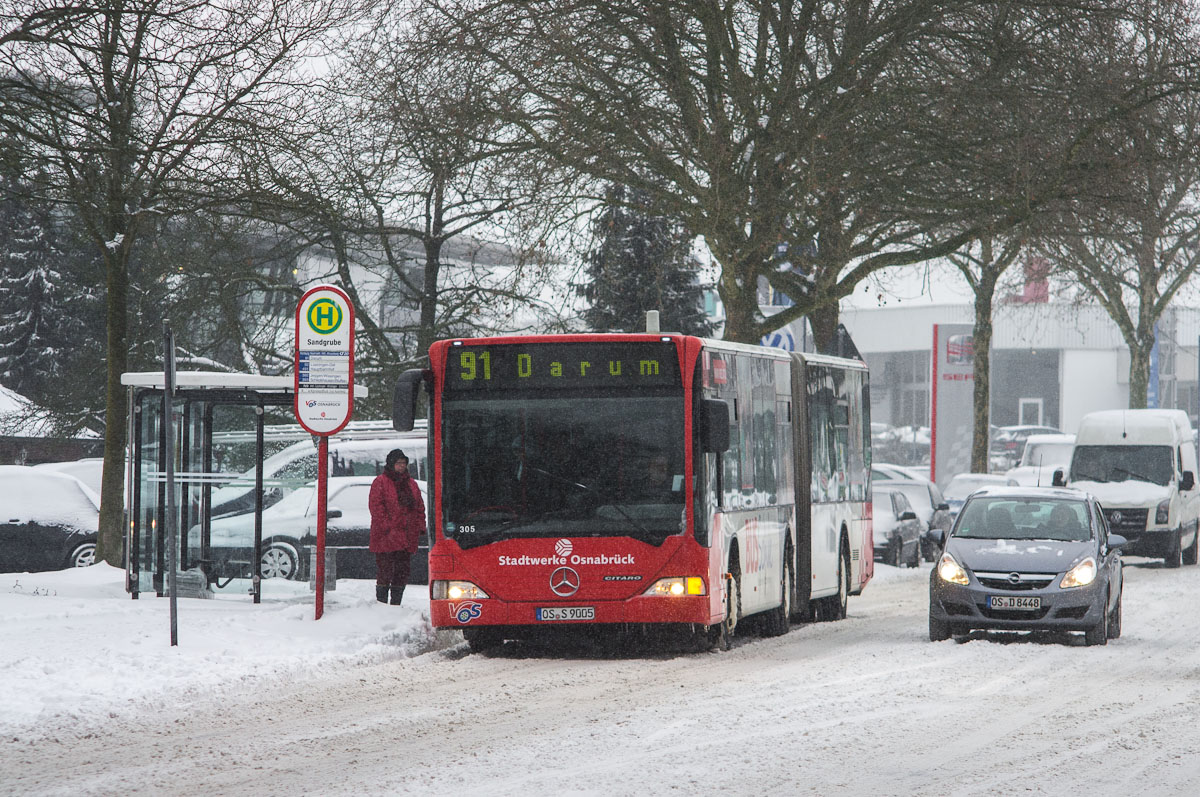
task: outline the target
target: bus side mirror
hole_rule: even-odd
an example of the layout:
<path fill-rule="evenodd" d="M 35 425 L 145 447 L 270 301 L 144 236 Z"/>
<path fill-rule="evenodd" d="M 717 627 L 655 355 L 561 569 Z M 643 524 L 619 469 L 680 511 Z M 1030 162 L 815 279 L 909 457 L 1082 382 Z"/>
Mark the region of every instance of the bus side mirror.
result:
<path fill-rule="evenodd" d="M 728 451 L 730 443 L 730 421 L 729 406 L 726 401 L 719 399 L 703 399 L 701 403 L 701 415 L 700 420 L 701 444 L 704 452 L 720 453 Z"/>
<path fill-rule="evenodd" d="M 1193 489 L 1195 485 L 1195 478 L 1193 472 L 1189 471 L 1184 471 L 1180 484 L 1180 489 L 1183 491 L 1189 491 Z"/>
<path fill-rule="evenodd" d="M 411 369 L 402 373 L 397 380 L 393 393 L 392 410 L 392 420 L 394 431 L 409 431 L 413 430 L 417 396 L 419 383 L 426 378 L 427 372 L 422 369 Z"/>
<path fill-rule="evenodd" d="M 1063 469 L 1055 469 L 1052 480 L 1052 486 L 1057 487 L 1065 487 L 1066 483 Z"/>

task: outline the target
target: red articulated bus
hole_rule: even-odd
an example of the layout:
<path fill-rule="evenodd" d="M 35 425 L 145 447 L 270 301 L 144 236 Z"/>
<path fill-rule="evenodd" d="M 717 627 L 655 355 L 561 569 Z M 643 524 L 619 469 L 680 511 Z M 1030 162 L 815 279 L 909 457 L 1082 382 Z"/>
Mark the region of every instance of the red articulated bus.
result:
<path fill-rule="evenodd" d="M 473 651 L 582 624 L 617 630 L 668 631 L 707 646 L 725 647 L 746 618 L 756 616 L 763 634 L 783 634 L 794 620 L 843 618 L 849 594 L 859 594 L 872 575 L 868 372 L 862 362 L 673 334 L 639 333 L 499 337 L 437 341 L 430 349 L 430 369 L 404 372 L 396 384 L 393 422 L 398 431 L 411 428 L 419 385 L 429 391 L 430 609 L 434 627 L 462 629 Z"/>

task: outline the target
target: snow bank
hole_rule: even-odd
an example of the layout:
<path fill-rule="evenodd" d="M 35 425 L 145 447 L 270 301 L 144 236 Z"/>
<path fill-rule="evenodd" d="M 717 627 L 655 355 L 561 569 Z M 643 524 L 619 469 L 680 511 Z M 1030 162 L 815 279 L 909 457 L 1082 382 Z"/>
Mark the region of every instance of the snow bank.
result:
<path fill-rule="evenodd" d="M 429 625 L 427 587 L 412 585 L 399 608 L 375 602 L 373 581 L 340 579 L 336 590 L 326 593 L 324 618 L 314 621 L 314 597 L 305 582 L 270 583 L 275 596 L 255 606 L 248 595 L 225 595 L 210 600 L 178 599 L 178 647 L 170 647 L 169 601 L 149 593 L 133 601 L 124 589 L 124 571 L 100 563 L 90 568 L 31 574 L 0 574 L 0 616 L 4 617 L 4 645 L 0 646 L 0 734 L 37 735 L 39 725 L 53 718 L 71 718 L 86 726 L 129 709 L 145 708 L 169 695 L 172 701 L 186 701 L 221 690 L 285 679 L 303 681 L 346 666 L 405 658 L 462 641 L 459 634 L 436 635 Z"/>

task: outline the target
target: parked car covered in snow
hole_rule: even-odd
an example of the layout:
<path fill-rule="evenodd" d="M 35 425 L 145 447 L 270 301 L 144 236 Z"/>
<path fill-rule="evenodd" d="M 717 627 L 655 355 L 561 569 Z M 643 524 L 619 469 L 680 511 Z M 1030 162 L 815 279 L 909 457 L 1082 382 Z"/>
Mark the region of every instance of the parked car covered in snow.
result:
<path fill-rule="evenodd" d="M 1054 470 L 1065 468 L 1069 465 L 1075 444 L 1075 435 L 1067 434 L 1035 434 L 1027 438 L 1021 460 L 1017 466 L 1004 474 L 1009 485 L 1018 486 L 1052 486 Z"/>
<path fill-rule="evenodd" d="M 890 485 L 872 487 L 874 560 L 898 567 L 902 566 L 915 567 L 919 565 L 921 554 L 921 539 L 924 527 L 902 490 Z"/>
<path fill-rule="evenodd" d="M 88 566 L 94 562 L 99 521 L 99 496 L 74 476 L 23 466 L 0 466 L 0 572 L 34 572 Z"/>
<path fill-rule="evenodd" d="M 968 473 L 956 474 L 947 485 L 944 494 L 951 516 L 956 517 L 967 498 L 972 492 L 987 486 L 996 486 L 1008 484 L 1007 476 L 996 474 Z"/>
<path fill-rule="evenodd" d="M 316 483 L 312 482 L 291 492 L 262 512 L 261 574 L 265 578 L 297 579 L 306 577 L 308 568 L 307 548 L 315 545 L 317 517 Z M 326 537 L 326 547 L 337 549 L 336 567 L 338 578 L 374 578 L 374 558 L 368 549 L 370 532 L 369 493 L 373 477 L 331 477 L 328 482 Z M 250 512 L 211 520 L 210 552 L 218 572 L 232 573 L 231 563 L 249 561 L 253 549 L 254 529 L 254 513 Z M 419 551 L 413 558 L 411 583 L 426 583 L 428 540 L 422 540 Z M 416 479 L 427 508 L 426 482 Z M 190 539 L 197 540 L 201 532 L 198 525 L 189 530 Z"/>
<path fill-rule="evenodd" d="M 1060 434 L 1061 430 L 1051 426 L 1035 425 L 1014 425 L 996 428 L 992 433 L 989 449 L 989 469 L 995 472 L 1004 472 L 1016 466 L 1019 462 L 1027 440 L 1033 434 Z"/>
<path fill-rule="evenodd" d="M 933 560 L 937 546 L 928 533 L 937 528 L 943 535 L 949 531 L 952 521 L 948 505 L 940 490 L 935 483 L 927 479 L 897 479 L 885 481 L 873 482 L 874 485 L 889 487 L 898 490 L 904 494 L 921 523 L 921 555 L 929 561 Z"/>

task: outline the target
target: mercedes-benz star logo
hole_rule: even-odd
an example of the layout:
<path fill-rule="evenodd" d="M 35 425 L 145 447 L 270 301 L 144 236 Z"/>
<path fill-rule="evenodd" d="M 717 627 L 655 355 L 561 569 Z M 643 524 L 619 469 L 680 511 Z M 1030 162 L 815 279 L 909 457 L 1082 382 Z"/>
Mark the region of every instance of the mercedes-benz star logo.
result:
<path fill-rule="evenodd" d="M 576 593 L 580 585 L 580 578 L 577 572 L 569 567 L 560 567 L 553 571 L 550 577 L 550 588 L 557 595 L 563 597 L 568 597 Z"/>

